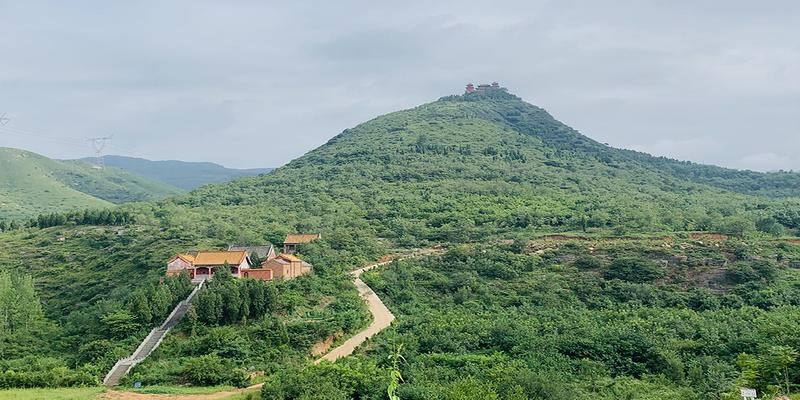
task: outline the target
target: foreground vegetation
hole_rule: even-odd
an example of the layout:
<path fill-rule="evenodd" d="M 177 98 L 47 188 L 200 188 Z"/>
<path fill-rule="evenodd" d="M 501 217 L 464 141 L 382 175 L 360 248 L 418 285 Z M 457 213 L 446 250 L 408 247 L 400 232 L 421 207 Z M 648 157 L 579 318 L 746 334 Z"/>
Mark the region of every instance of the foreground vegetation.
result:
<path fill-rule="evenodd" d="M 344 274 L 324 276 L 307 276 L 278 284 L 266 284 L 257 280 L 216 277 L 199 296 L 188 316 L 179 326 L 145 362 L 137 366 L 125 379 L 124 384 L 140 380 L 144 385 L 165 384 L 188 384 L 201 386 L 225 384 L 240 387 L 248 386 L 261 375 L 274 373 L 290 366 L 300 367 L 306 364 L 313 347 L 326 339 L 350 334 L 366 326 L 370 320 L 364 304 Z"/>
<path fill-rule="evenodd" d="M 94 387 L 88 387 L 84 388 L 69 388 L 47 389 L 0 389 L 0 398 L 11 400 L 40 400 L 44 399 L 53 400 L 93 400 L 98 398 L 105 390 L 104 388 Z"/>
<path fill-rule="evenodd" d="M 620 399 L 738 399 L 738 386 L 755 387 L 764 395 L 786 393 L 787 371 L 790 392 L 800 391 L 800 340 L 796 334 L 800 305 L 800 270 L 789 269 L 782 260 L 800 255 L 800 245 L 731 242 L 702 244 L 696 242 L 606 243 L 545 243 L 525 245 L 458 247 L 441 256 L 397 262 L 364 277 L 398 315 L 397 323 L 358 356 L 330 365 L 281 371 L 263 389 L 264 399 L 384 399 L 393 368 L 392 355 L 399 347 L 404 360 L 399 367 L 403 380 L 396 393 L 403 399 Z"/>

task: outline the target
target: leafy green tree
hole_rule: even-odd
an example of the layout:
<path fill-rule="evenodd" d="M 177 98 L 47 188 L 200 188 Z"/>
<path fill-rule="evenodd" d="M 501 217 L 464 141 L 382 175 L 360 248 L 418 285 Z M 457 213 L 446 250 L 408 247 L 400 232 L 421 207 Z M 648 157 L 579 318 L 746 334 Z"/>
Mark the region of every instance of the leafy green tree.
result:
<path fill-rule="evenodd" d="M 785 228 L 777 222 L 774 218 L 770 217 L 765 217 L 757 220 L 755 225 L 757 230 L 761 232 L 769 234 L 773 236 L 782 236 L 785 232 Z"/>
<path fill-rule="evenodd" d="M 149 292 L 149 303 L 153 318 L 157 321 L 167 316 L 170 310 L 170 307 L 173 301 L 172 295 L 169 289 L 166 285 L 160 284 L 153 288 Z"/>
<path fill-rule="evenodd" d="M 133 296 L 129 304 L 129 309 L 133 315 L 135 315 L 138 321 L 143 324 L 148 324 L 154 319 L 154 315 L 151 309 L 149 300 L 146 295 L 142 292 L 138 290 Z"/>
<path fill-rule="evenodd" d="M 722 233 L 741 238 L 742 238 L 756 230 L 755 224 L 752 219 L 744 215 L 734 215 L 725 218 L 721 221 L 718 230 Z"/>
<path fill-rule="evenodd" d="M 192 383 L 196 385 L 211 386 L 226 383 L 228 376 L 226 369 L 221 359 L 216 355 L 204 355 L 186 359 L 183 364 L 183 375 Z"/>
<path fill-rule="evenodd" d="M 118 310 L 102 316 L 102 321 L 105 326 L 107 331 L 111 337 L 118 338 L 124 338 L 130 336 L 140 328 L 140 324 L 137 322 L 136 317 L 126 310 Z"/>
<path fill-rule="evenodd" d="M 618 279 L 626 281 L 640 283 L 653 281 L 664 276 L 665 272 L 664 268 L 649 260 L 638 258 L 627 257 L 613 260 L 605 272 L 605 277 L 609 279 Z"/>
<path fill-rule="evenodd" d="M 0 271 L 0 334 L 5 333 L 25 332 L 32 328 L 37 322 L 43 321 L 44 317 L 41 303 L 35 291 L 32 277 L 28 275 L 17 274 L 3 271 Z"/>
<path fill-rule="evenodd" d="M 195 301 L 198 318 L 198 321 L 210 325 L 216 325 L 222 322 L 224 309 L 223 308 L 223 302 L 221 294 L 215 290 L 207 289 L 199 293 Z"/>

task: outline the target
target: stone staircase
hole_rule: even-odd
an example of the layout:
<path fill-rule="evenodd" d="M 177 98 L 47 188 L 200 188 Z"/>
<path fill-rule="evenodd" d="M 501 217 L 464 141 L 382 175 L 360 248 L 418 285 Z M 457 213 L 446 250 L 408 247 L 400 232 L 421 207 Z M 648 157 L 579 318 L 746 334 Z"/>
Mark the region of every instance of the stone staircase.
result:
<path fill-rule="evenodd" d="M 160 344 L 169 331 L 180 322 L 187 312 L 195 296 L 200 291 L 206 280 L 201 280 L 185 300 L 181 301 L 173 310 L 164 322 L 158 327 L 153 329 L 138 347 L 130 357 L 120 359 L 108 373 L 103 380 L 104 385 L 111 387 L 118 385 L 121 378 L 125 376 L 134 366 L 142 361 L 152 353 Z"/>

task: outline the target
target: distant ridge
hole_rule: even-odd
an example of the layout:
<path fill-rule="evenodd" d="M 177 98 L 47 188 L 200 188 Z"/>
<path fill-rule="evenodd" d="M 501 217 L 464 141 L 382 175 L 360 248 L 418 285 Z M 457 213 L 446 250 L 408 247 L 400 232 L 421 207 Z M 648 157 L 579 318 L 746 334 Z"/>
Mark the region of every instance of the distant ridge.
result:
<path fill-rule="evenodd" d="M 105 165 L 113 166 L 144 177 L 186 190 L 191 190 L 203 185 L 224 182 L 237 177 L 258 175 L 272 171 L 274 168 L 235 169 L 209 162 L 190 162 L 174 160 L 154 161 L 141 158 L 114 155 L 104 156 Z M 92 162 L 93 158 L 86 158 L 82 161 Z"/>
<path fill-rule="evenodd" d="M 181 189 L 113 167 L 98 169 L 85 162 L 75 160 L 71 161 L 62 161 L 50 159 L 41 155 L 23 150 L 0 147 L 0 220 L 29 218 L 43 213 L 58 212 L 86 208 L 100 208 L 128 202 L 156 200 L 183 193 Z"/>

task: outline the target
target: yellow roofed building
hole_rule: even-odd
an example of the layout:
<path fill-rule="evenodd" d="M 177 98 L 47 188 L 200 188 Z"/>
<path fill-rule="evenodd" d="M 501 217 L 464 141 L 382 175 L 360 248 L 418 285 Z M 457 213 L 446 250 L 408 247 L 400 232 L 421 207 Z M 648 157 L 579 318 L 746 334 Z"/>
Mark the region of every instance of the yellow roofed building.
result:
<path fill-rule="evenodd" d="M 310 234 L 288 234 L 284 241 L 284 246 L 283 253 L 292 254 L 296 252 L 298 245 L 311 242 L 315 240 L 321 239 L 321 234 L 317 233 L 312 233 Z"/>
<path fill-rule="evenodd" d="M 276 255 L 272 252 L 268 253 L 267 259 L 260 265 L 254 265 L 246 250 L 238 250 L 234 251 L 202 251 L 178 254 L 170 259 L 167 263 L 166 275 L 177 275 L 187 272 L 193 281 L 197 281 L 211 278 L 225 268 L 229 268 L 231 275 L 236 278 L 248 277 L 261 280 L 290 279 L 311 272 L 313 267 L 308 263 L 291 254 L 284 254 Z"/>

